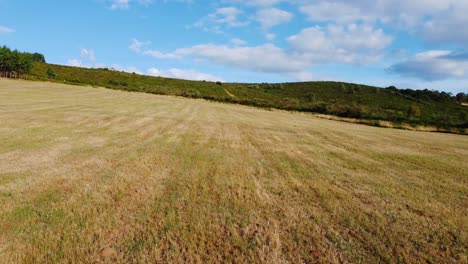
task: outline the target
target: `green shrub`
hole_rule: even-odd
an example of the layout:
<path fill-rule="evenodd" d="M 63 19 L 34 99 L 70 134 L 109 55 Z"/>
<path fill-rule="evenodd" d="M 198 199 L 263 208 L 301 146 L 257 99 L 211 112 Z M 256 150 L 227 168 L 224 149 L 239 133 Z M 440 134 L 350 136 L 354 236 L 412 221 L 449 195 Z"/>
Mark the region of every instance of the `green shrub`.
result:
<path fill-rule="evenodd" d="M 407 116 L 410 118 L 420 118 L 421 116 L 421 112 L 418 106 L 415 105 L 411 105 L 408 110 L 407 112 Z"/>
<path fill-rule="evenodd" d="M 46 75 L 49 80 L 54 80 L 56 78 L 56 74 L 54 70 L 49 67 L 46 72 Z"/>

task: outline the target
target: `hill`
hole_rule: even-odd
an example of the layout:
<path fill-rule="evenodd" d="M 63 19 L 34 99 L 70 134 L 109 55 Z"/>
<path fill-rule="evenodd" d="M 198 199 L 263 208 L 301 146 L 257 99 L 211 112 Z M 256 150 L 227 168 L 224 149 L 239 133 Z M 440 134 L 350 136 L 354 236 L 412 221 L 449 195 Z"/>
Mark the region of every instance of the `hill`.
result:
<path fill-rule="evenodd" d="M 463 263 L 467 261 L 467 237 L 468 209 L 465 202 L 468 192 L 468 136 L 389 129 L 318 119 L 306 114 L 266 110 L 249 107 L 181 98 L 39 82 L 0 80 L 0 259 L 0 263 L 90 263 L 109 260 L 118 263 L 230 262 L 237 263 Z"/>
<path fill-rule="evenodd" d="M 392 87 L 386 89 L 364 85 L 338 82 L 313 82 L 270 84 L 265 83 L 259 84 L 229 83 L 198 81 L 192 81 L 146 76 L 116 71 L 108 69 L 89 69 L 48 64 L 35 62 L 32 72 L 32 78 L 36 80 L 48 80 L 47 71 L 50 67 L 56 75 L 54 81 L 67 84 L 88 85 L 130 91 L 197 98 L 269 108 L 320 113 L 372 121 L 367 123 L 378 125 L 378 120 L 390 121 L 398 125 L 404 123 L 412 125 L 421 125 L 454 130 L 459 132 L 466 133 L 468 126 L 468 108 L 457 102 L 455 97 L 443 92 L 429 91 L 402 90 Z"/>

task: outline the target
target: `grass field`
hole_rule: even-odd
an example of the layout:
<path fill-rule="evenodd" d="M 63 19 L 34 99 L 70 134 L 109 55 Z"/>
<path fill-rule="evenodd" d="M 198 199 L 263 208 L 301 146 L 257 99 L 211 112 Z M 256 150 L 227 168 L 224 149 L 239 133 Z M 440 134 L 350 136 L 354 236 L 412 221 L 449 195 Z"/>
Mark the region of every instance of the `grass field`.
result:
<path fill-rule="evenodd" d="M 377 263 L 468 263 L 468 136 L 419 132 L 372 127 L 315 118 L 308 114 L 275 111 L 183 98 L 36 82 L 0 80 L 0 263 L 91 263 L 95 262 L 142 263 L 166 262 L 181 263 L 233 262 L 270 263 L 352 262 Z M 105 258 L 100 250 L 107 247 L 114 248 L 116 254 Z"/>

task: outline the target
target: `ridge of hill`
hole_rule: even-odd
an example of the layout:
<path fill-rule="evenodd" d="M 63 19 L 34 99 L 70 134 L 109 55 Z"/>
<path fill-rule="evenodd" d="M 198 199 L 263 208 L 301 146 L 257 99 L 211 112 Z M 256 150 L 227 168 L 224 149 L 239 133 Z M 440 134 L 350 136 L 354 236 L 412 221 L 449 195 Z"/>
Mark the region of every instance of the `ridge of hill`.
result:
<path fill-rule="evenodd" d="M 105 68 L 97 69 L 91 69 L 35 62 L 31 74 L 33 80 L 46 80 L 70 84 L 97 86 L 121 90 L 196 98 L 268 108 L 319 113 L 363 120 L 368 120 L 370 124 L 379 125 L 378 120 L 391 122 L 395 124 L 408 124 L 412 126 L 431 126 L 443 129 L 449 129 L 453 132 L 466 133 L 468 126 L 468 108 L 457 102 L 455 97 L 448 93 L 428 90 L 404 90 L 394 87 L 382 88 L 358 84 L 326 81 L 314 82 L 279 83 L 275 84 L 267 83 L 227 83 L 203 81 L 195 81 L 156 77 L 123 72 Z M 52 69 L 56 77 L 52 80 L 48 79 L 47 71 Z"/>

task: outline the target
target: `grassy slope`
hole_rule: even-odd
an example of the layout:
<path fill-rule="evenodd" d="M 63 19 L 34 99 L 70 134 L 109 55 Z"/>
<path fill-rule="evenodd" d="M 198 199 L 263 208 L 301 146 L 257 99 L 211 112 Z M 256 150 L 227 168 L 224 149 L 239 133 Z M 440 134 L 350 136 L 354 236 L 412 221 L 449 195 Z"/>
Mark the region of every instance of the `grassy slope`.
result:
<path fill-rule="evenodd" d="M 468 205 L 468 136 L 385 129 L 319 119 L 306 114 L 268 111 L 240 106 L 179 98 L 46 83 L 0 80 L 0 263 L 91 263 L 100 259 L 99 250 L 107 245 L 118 250 L 116 261 L 121 263 L 188 262 L 234 262 L 269 263 L 336 262 L 395 263 L 400 262 L 467 263 Z"/>
<path fill-rule="evenodd" d="M 211 82 L 199 82 L 144 76 L 100 69 L 87 69 L 55 65 L 50 65 L 57 73 L 57 81 L 73 84 L 90 85 L 132 91 L 138 91 L 150 93 L 176 95 L 258 106 L 292 110 L 316 112 L 348 117 L 354 117 L 372 120 L 385 120 L 395 122 L 402 122 L 448 128 L 458 127 L 462 130 L 468 128 L 468 108 L 447 100 L 438 101 L 427 99 L 421 101 L 406 95 L 402 95 L 399 91 L 395 91 L 362 85 L 333 82 L 320 82 L 273 84 L 241 84 L 229 83 L 221 85 Z M 33 75 L 38 79 L 45 80 L 45 74 L 48 64 L 35 64 Z M 417 118 L 407 118 L 407 111 L 412 105 L 416 105 L 421 111 L 421 116 Z"/>

